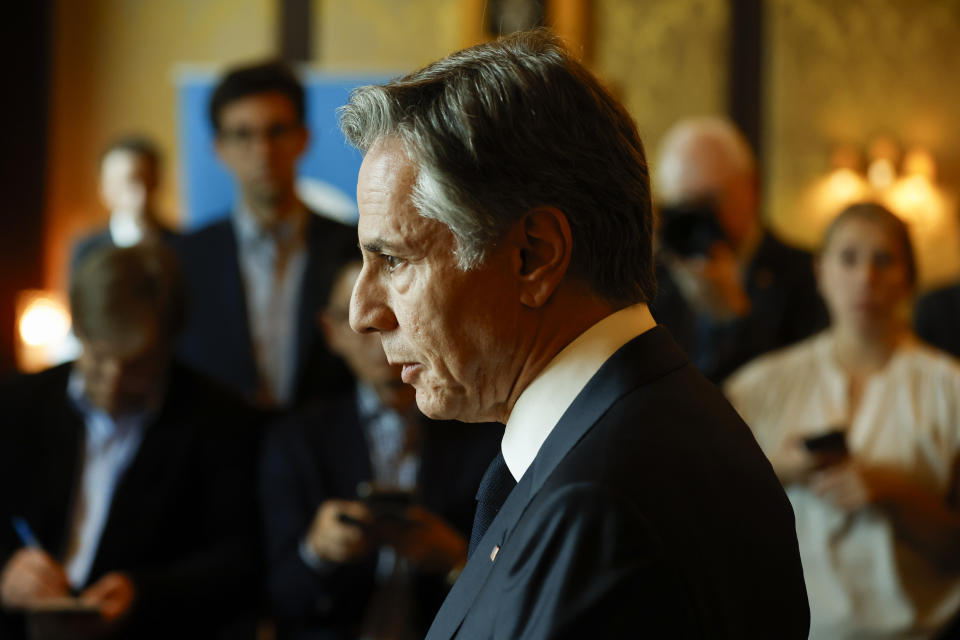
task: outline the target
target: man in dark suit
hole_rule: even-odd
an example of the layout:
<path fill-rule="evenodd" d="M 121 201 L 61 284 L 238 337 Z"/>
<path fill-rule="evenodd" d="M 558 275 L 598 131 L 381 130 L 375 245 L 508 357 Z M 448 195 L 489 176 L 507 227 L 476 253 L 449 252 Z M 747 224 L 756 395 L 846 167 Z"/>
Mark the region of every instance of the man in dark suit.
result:
<path fill-rule="evenodd" d="M 827 314 L 815 284 L 811 254 L 787 245 L 761 224 L 758 213 L 759 193 L 755 157 L 744 137 L 731 122 L 718 118 L 697 118 L 679 121 L 666 134 L 656 166 L 657 194 L 661 200 L 660 243 L 657 272 L 659 288 L 651 309 L 657 321 L 667 327 L 694 364 L 712 381 L 720 382 L 741 365 L 766 352 L 794 343 L 827 326 Z M 711 219 L 695 222 L 696 211 Z"/>
<path fill-rule="evenodd" d="M 129 136 L 115 140 L 105 149 L 100 158 L 100 195 L 103 203 L 110 213 L 108 226 L 81 238 L 74 247 L 70 267 L 71 276 L 75 273 L 83 260 L 96 250 L 117 246 L 131 246 L 144 241 L 168 243 L 177 235 L 175 231 L 164 224 L 158 217 L 155 200 L 160 177 L 161 161 L 160 153 L 153 141 L 141 136 Z"/>
<path fill-rule="evenodd" d="M 960 332 L 958 328 L 960 324 L 960 284 L 932 291 L 921 297 L 917 302 L 914 312 L 914 324 L 917 335 L 930 344 L 951 353 L 956 357 L 960 357 Z"/>
<path fill-rule="evenodd" d="M 663 328 L 656 327 L 647 305 L 655 293 L 650 192 L 642 143 L 626 110 L 548 32 L 536 31 L 467 49 L 388 84 L 358 89 L 340 115 L 343 131 L 365 154 L 358 181 L 359 240 L 365 263 L 352 295 L 350 322 L 356 331 L 379 333 L 389 362 L 402 366 L 402 379 L 415 387 L 418 407 L 431 418 L 505 422 L 501 451 L 481 480 L 469 560 L 434 621 L 427 638 L 806 638 L 809 614 L 791 508 L 771 468 L 747 428 L 715 388 L 696 371 Z"/>
<path fill-rule="evenodd" d="M 449 589 L 448 577 L 465 563 L 477 483 L 497 447 L 502 430 L 488 425 L 457 425 L 425 419 L 416 409 L 413 389 L 400 380 L 398 368 L 387 363 L 378 336 L 355 334 L 348 325 L 348 311 L 352 288 L 362 264 L 358 259 L 345 265 L 338 275 L 321 319 L 330 348 L 346 361 L 358 384 L 350 394 L 316 403 L 280 423 L 269 432 L 263 457 L 260 497 L 267 552 L 268 590 L 280 638 L 351 639 L 361 637 L 422 637 Z M 381 495 L 414 495 L 413 506 L 400 502 L 386 515 Z"/>
<path fill-rule="evenodd" d="M 178 355 L 190 365 L 259 405 L 284 408 L 296 405 L 311 395 L 336 392 L 348 385 L 348 375 L 340 363 L 330 355 L 317 329 L 315 315 L 326 295 L 335 265 L 344 250 L 355 251 L 355 233 L 351 228 L 308 211 L 295 193 L 296 163 L 308 144 L 308 133 L 304 124 L 304 89 L 289 69 L 277 64 L 260 64 L 231 70 L 216 87 L 210 102 L 210 115 L 216 134 L 216 151 L 235 178 L 238 189 L 234 210 L 224 219 L 181 238 L 174 245 L 186 276 L 191 315 L 178 345 Z"/>
<path fill-rule="evenodd" d="M 173 257 L 158 247 L 104 249 L 90 256 L 78 272 L 71 286 L 71 312 L 83 352 L 76 362 L 10 381 L 0 392 L 6 417 L 0 435 L 0 637 L 23 638 L 28 617 L 35 634 L 59 633 L 59 637 L 84 638 L 86 631 L 127 638 L 212 637 L 257 606 L 257 537 L 254 478 L 257 433 L 253 415 L 234 398 L 171 359 L 173 339 L 182 321 L 182 290 L 173 272 Z M 74 597 L 99 615 L 35 613 L 56 600 Z M 21 529 L 19 540 L 12 523 L 21 517 L 35 539 Z"/>

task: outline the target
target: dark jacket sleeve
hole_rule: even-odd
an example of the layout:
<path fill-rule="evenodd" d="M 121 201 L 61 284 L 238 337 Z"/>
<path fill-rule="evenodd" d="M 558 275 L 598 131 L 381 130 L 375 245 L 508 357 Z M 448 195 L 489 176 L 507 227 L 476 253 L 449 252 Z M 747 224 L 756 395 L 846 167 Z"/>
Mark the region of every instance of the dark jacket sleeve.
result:
<path fill-rule="evenodd" d="M 373 589 L 374 558 L 348 564 L 330 564 L 318 569 L 308 566 L 300 556 L 299 546 L 310 526 L 317 510 L 324 500 L 334 497 L 329 488 L 323 485 L 322 473 L 301 438 L 295 424 L 280 424 L 268 432 L 261 458 L 259 488 L 261 519 L 263 524 L 267 569 L 267 589 L 270 605 L 280 625 L 338 627 L 348 627 L 362 618 L 363 610 Z"/>
<path fill-rule="evenodd" d="M 956 330 L 956 325 L 960 317 L 960 286 L 955 286 L 950 288 L 934 291 L 922 297 L 917 301 L 914 312 L 914 324 L 917 335 L 926 342 L 955 356 L 960 358 L 960 334 Z"/>
<path fill-rule="evenodd" d="M 200 424 L 191 454 L 190 469 L 195 473 L 196 522 L 193 534 L 198 542 L 193 548 L 168 563 L 155 563 L 130 570 L 138 595 L 137 616 L 141 622 L 153 619 L 162 620 L 173 611 L 187 619 L 217 621 L 229 620 L 255 610 L 260 598 L 261 574 L 259 528 L 257 520 L 255 483 L 256 457 L 259 446 L 259 416 L 243 406 L 230 404 L 216 419 L 223 420 L 222 424 Z"/>

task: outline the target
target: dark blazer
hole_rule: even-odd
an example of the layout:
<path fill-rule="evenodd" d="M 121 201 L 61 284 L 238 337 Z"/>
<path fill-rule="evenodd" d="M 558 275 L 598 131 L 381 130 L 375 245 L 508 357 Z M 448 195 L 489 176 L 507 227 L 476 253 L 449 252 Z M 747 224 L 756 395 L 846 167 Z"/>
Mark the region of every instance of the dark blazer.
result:
<path fill-rule="evenodd" d="M 960 358 L 960 293 L 960 285 L 955 285 L 928 293 L 917 301 L 914 313 L 915 328 L 919 337 L 934 346 L 950 353 Z"/>
<path fill-rule="evenodd" d="M 90 255 L 99 249 L 115 247 L 109 228 L 103 228 L 79 239 L 74 246 L 70 262 L 70 273 L 71 279 L 83 261 Z M 168 244 L 175 240 L 179 235 L 176 231 L 161 224 L 160 229 L 160 237 L 162 242 Z"/>
<path fill-rule="evenodd" d="M 268 590 L 281 638 L 355 638 L 374 587 L 375 558 L 349 565 L 332 566 L 320 573 L 303 564 L 297 547 L 308 529 L 320 504 L 329 498 L 356 499 L 358 483 L 371 480 L 372 472 L 368 446 L 358 417 L 355 393 L 351 392 L 336 399 L 320 402 L 276 425 L 267 435 L 261 469 L 260 500 L 265 531 L 268 573 Z M 496 454 L 503 431 L 502 425 L 437 422 L 424 419 L 418 501 L 428 510 L 441 516 L 468 539 L 475 507 L 475 493 L 483 472 Z M 447 592 L 442 575 L 419 575 L 416 585 L 422 636 Z"/>
<path fill-rule="evenodd" d="M 626 344 L 603 365 L 562 417 L 492 523 L 439 612 L 427 636 L 428 640 L 495 638 L 672 638 L 787 639 L 808 637 L 809 613 L 791 507 L 778 481 L 748 429 L 714 386 L 692 367 L 664 328 L 656 327 Z"/>
<path fill-rule="evenodd" d="M 743 285 L 752 306 L 748 316 L 729 323 L 710 323 L 706 318 L 699 318 L 683 297 L 668 270 L 661 264 L 657 268 L 658 292 L 651 310 L 658 323 L 665 325 L 696 366 L 710 379 L 719 383 L 740 366 L 762 354 L 791 344 L 809 336 L 826 327 L 828 323 L 826 309 L 818 292 L 812 267 L 812 256 L 806 252 L 786 245 L 767 231 L 748 266 Z"/>
<path fill-rule="evenodd" d="M 255 361 L 234 229 L 229 217 L 177 239 L 173 244 L 185 276 L 188 293 L 188 321 L 178 343 L 178 356 L 187 364 L 249 400 L 254 400 L 261 387 Z M 308 398 L 339 392 L 348 384 L 350 377 L 341 361 L 329 353 L 317 322 L 317 312 L 326 302 L 332 279 L 347 252 L 356 252 L 356 230 L 350 227 L 310 213 L 306 230 L 308 258 L 301 289 L 297 322 L 297 354 L 294 405 L 299 405 Z"/>
<path fill-rule="evenodd" d="M 86 586 L 114 569 L 130 573 L 138 595 L 130 619 L 120 636 L 136 638 L 172 638 L 196 631 L 197 637 L 212 637 L 216 629 L 257 606 L 259 580 L 254 474 L 258 433 L 253 415 L 225 393 L 186 369 L 175 364 L 165 400 L 157 417 L 149 424 L 135 458 L 117 486 Z M 68 363 L 38 374 L 17 378 L 0 388 L 0 404 L 5 408 L 0 440 L 0 563 L 4 564 L 21 545 L 10 523 L 13 516 L 24 516 L 44 548 L 60 562 L 64 556 L 83 453 L 84 423 L 65 393 L 71 367 Z M 0 614 L 0 638 L 22 638 L 22 616 Z"/>

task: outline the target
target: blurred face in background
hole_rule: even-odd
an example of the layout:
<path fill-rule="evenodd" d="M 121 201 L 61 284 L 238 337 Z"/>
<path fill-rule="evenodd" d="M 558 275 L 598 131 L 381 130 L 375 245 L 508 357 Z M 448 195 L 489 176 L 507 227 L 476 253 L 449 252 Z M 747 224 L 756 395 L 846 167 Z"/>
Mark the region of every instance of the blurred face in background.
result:
<path fill-rule="evenodd" d="M 401 381 L 401 365 L 390 365 L 384 353 L 380 336 L 375 333 L 357 333 L 350 327 L 349 320 L 350 301 L 353 288 L 362 268 L 362 262 L 358 261 L 341 270 L 333 286 L 327 307 L 321 313 L 321 323 L 330 349 L 344 360 L 359 381 L 373 388 L 385 405 L 402 412 L 412 408 L 415 401 L 415 389 Z"/>
<path fill-rule="evenodd" d="M 155 405 L 159 400 L 170 364 L 172 351 L 168 341 L 161 338 L 157 321 L 146 316 L 141 323 L 122 332 L 112 332 L 106 337 L 79 336 L 82 347 L 82 352 L 75 365 L 83 377 L 85 395 L 88 401 L 96 407 L 115 417 L 141 411 Z"/>
<path fill-rule="evenodd" d="M 279 92 L 268 92 L 244 97 L 225 104 L 220 113 L 220 128 L 216 143 L 219 156 L 233 174 L 245 197 L 266 205 L 279 204 L 292 195 L 295 183 L 297 161 L 307 147 L 308 133 L 299 120 L 294 105 L 287 96 Z"/>
<path fill-rule="evenodd" d="M 147 155 L 125 149 L 114 149 L 106 154 L 101 162 L 100 185 L 101 199 L 109 211 L 129 215 L 140 221 L 152 208 L 158 184 L 157 166 Z"/>
<path fill-rule="evenodd" d="M 885 223 L 852 216 L 835 228 L 828 238 L 818 261 L 817 273 L 820 291 L 825 300 L 834 326 L 873 335 L 906 325 L 908 318 L 908 305 L 912 290 L 906 252 L 896 235 Z"/>

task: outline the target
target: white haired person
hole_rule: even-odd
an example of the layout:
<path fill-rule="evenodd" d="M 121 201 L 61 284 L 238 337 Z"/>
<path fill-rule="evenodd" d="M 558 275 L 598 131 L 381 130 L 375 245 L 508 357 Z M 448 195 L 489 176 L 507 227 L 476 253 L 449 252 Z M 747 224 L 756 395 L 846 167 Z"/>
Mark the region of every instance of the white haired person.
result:
<path fill-rule="evenodd" d="M 809 253 L 785 244 L 760 222 L 758 169 L 749 143 L 732 123 L 722 118 L 706 117 L 681 120 L 666 133 L 653 173 L 660 210 L 657 275 L 660 286 L 652 308 L 656 321 L 667 326 L 696 366 L 709 378 L 718 383 L 744 363 L 762 354 L 803 339 L 826 326 L 826 314 L 816 291 Z"/>
<path fill-rule="evenodd" d="M 829 329 L 801 343 L 757 359 L 734 374 L 725 385 L 728 397 L 752 429 L 783 483 L 795 511 L 798 538 L 811 609 L 811 638 L 928 638 L 937 636 L 960 607 L 960 505 L 958 501 L 960 449 L 960 363 L 918 340 L 910 330 L 909 307 L 916 279 L 914 258 L 906 225 L 892 213 L 877 204 L 856 204 L 843 211 L 830 225 L 817 260 L 817 279 L 832 320 Z"/>

